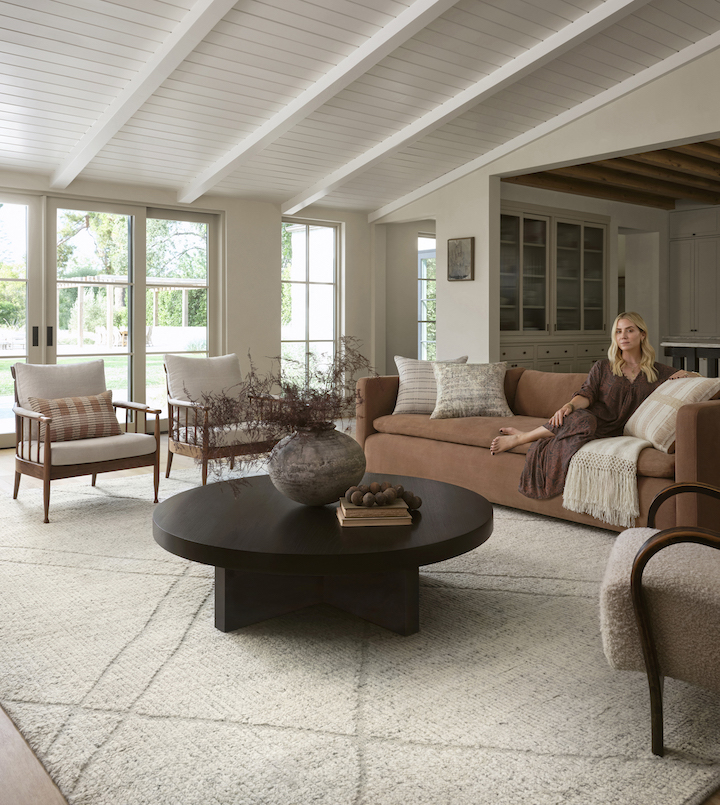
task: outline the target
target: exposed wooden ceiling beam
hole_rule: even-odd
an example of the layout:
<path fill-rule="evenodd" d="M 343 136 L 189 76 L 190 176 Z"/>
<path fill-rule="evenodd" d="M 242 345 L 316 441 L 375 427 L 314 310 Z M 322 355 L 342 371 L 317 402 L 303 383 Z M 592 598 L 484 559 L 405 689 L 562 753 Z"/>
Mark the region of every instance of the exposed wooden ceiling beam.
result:
<path fill-rule="evenodd" d="M 669 150 L 720 163 L 720 147 L 709 142 L 702 142 L 676 146 Z"/>
<path fill-rule="evenodd" d="M 714 179 L 720 179 L 720 165 L 715 165 L 703 159 L 669 150 L 660 150 L 625 157 L 628 159 L 667 168 L 689 174 Z"/>
<path fill-rule="evenodd" d="M 51 179 L 50 186 L 55 189 L 65 189 L 142 105 L 236 4 L 237 0 L 196 0 L 192 7 L 141 71 L 136 75 L 77 143 L 63 163 L 56 171 Z"/>
<path fill-rule="evenodd" d="M 541 172 L 517 177 L 504 177 L 501 181 L 517 184 L 573 194 L 606 199 L 645 206 L 654 207 L 667 210 L 674 209 L 675 205 L 672 199 L 638 191 L 615 188 L 591 182 L 566 178 L 549 172 Z"/>
<path fill-rule="evenodd" d="M 416 0 L 411 6 L 370 38 L 353 53 L 305 90 L 283 109 L 212 164 L 178 194 L 178 201 L 182 203 L 192 202 L 280 137 L 358 78 L 443 13 L 456 4 L 457 0 Z"/>
<path fill-rule="evenodd" d="M 591 164 L 622 171 L 626 173 L 634 173 L 640 175 L 678 183 L 688 186 L 696 187 L 720 194 L 720 180 L 714 180 L 685 173 L 670 169 L 633 160 L 629 158 L 616 158 L 609 160 L 601 160 Z"/>
<path fill-rule="evenodd" d="M 561 176 L 594 182 L 605 186 L 629 189 L 673 199 L 684 198 L 712 205 L 720 205 L 720 192 L 714 193 L 701 189 L 687 186 L 677 182 L 672 182 L 609 169 L 595 164 L 587 164 L 552 170 L 548 173 Z M 677 175 L 680 180 L 683 176 Z"/>
<path fill-rule="evenodd" d="M 720 32 L 716 32 L 659 62 L 612 87 L 501 145 L 481 156 L 457 168 L 376 210 L 368 215 L 368 221 L 372 223 L 433 192 L 478 170 L 486 167 L 501 158 L 576 120 L 685 65 L 720 47 Z"/>
<path fill-rule="evenodd" d="M 284 203 L 281 207 L 283 214 L 294 214 L 325 196 L 340 186 L 421 137 L 429 133 L 573 48 L 646 4 L 649 0 L 606 0 L 602 4 L 505 65 L 472 85 L 465 90 L 307 189 Z"/>

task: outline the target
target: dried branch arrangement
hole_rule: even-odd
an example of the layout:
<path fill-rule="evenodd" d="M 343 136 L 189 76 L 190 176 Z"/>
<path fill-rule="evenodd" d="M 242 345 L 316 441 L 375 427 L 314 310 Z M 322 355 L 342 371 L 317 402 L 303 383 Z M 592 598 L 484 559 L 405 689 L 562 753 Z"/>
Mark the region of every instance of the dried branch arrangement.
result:
<path fill-rule="evenodd" d="M 219 394 L 209 394 L 193 401 L 207 411 L 205 440 L 209 447 L 212 471 L 217 477 L 224 474 L 224 462 L 212 458 L 242 427 L 244 442 L 275 444 L 283 438 L 299 431 L 322 430 L 339 421 L 354 418 L 356 404 L 359 400 L 355 382 L 359 376 L 376 375 L 368 360 L 360 351 L 360 342 L 352 337 L 343 337 L 331 362 L 310 352 L 308 370 L 298 362 L 293 369 L 293 362 L 283 358 L 284 367 L 279 357 L 273 358 L 270 371 L 260 373 L 249 355 L 249 370 L 241 382 Z M 266 451 L 244 456 L 245 461 L 256 467 L 263 466 L 270 454 Z"/>

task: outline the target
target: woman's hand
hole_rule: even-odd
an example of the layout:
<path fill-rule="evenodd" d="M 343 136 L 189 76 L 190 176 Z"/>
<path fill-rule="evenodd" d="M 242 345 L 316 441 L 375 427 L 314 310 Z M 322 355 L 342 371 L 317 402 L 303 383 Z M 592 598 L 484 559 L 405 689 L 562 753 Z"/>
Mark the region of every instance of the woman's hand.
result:
<path fill-rule="evenodd" d="M 576 409 L 572 403 L 567 403 L 555 412 L 549 421 L 552 426 L 556 428 L 561 426 L 566 416 L 573 412 Z"/>

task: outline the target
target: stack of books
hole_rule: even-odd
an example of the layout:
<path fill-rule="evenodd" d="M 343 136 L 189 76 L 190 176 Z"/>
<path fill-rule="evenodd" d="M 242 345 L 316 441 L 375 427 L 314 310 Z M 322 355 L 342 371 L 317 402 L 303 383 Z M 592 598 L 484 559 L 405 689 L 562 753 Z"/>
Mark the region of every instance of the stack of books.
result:
<path fill-rule="evenodd" d="M 406 501 L 396 500 L 387 505 L 367 507 L 350 503 L 343 496 L 337 509 L 337 516 L 342 526 L 347 527 L 357 526 L 362 527 L 377 525 L 384 526 L 391 526 L 411 524 L 412 520 Z"/>

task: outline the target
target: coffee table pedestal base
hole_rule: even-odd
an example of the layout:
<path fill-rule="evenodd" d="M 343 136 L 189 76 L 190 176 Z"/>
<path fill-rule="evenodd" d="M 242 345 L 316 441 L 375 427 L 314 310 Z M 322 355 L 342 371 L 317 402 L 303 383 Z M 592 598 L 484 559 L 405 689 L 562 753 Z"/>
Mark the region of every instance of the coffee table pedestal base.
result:
<path fill-rule="evenodd" d="M 216 567 L 215 578 L 215 627 L 224 632 L 233 631 L 242 627 L 319 603 L 330 604 L 406 637 L 419 631 L 419 569 L 414 568 L 392 572 L 336 575 L 292 575 L 248 572 L 241 570 Z"/>

